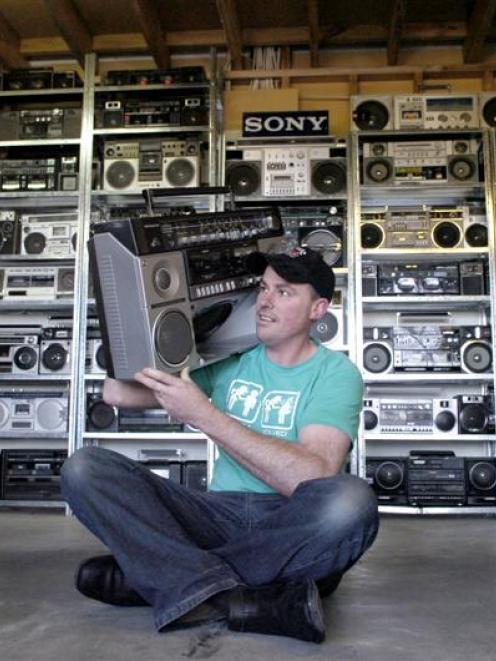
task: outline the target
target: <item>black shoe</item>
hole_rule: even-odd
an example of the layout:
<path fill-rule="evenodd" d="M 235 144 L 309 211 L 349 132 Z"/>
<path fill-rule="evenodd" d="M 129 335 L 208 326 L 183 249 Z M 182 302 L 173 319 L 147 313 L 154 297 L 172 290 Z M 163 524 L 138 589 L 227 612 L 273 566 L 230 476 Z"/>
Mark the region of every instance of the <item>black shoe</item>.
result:
<path fill-rule="evenodd" d="M 325 631 L 321 601 L 315 582 L 310 579 L 304 579 L 283 583 L 277 583 L 259 587 L 239 587 L 229 591 L 229 600 L 230 610 L 228 620 L 228 629 L 238 631 L 261 633 L 286 636 L 317 643 L 321 643 L 325 637 Z"/>
<path fill-rule="evenodd" d="M 76 587 L 81 594 L 108 604 L 119 606 L 140 606 L 149 605 L 136 591 L 127 584 L 124 574 L 112 555 L 102 555 L 90 558 L 82 563 L 77 570 L 75 579 Z"/>
<path fill-rule="evenodd" d="M 329 596 L 336 590 L 340 583 L 343 577 L 343 573 L 334 573 L 322 579 L 317 580 L 316 583 L 319 593 L 322 598 Z"/>

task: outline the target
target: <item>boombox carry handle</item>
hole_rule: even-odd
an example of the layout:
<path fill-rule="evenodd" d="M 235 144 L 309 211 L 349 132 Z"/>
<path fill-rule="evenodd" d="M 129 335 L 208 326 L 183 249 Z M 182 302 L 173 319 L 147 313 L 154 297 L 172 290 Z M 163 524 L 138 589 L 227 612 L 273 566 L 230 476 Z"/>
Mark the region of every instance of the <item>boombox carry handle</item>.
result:
<path fill-rule="evenodd" d="M 145 200 L 147 208 L 147 213 L 154 216 L 153 199 L 156 197 L 178 197 L 204 195 L 214 195 L 229 194 L 229 201 L 231 210 L 235 208 L 235 202 L 233 193 L 230 187 L 226 186 L 211 186 L 207 187 L 202 187 L 194 188 L 190 187 L 143 189 L 142 194 Z"/>

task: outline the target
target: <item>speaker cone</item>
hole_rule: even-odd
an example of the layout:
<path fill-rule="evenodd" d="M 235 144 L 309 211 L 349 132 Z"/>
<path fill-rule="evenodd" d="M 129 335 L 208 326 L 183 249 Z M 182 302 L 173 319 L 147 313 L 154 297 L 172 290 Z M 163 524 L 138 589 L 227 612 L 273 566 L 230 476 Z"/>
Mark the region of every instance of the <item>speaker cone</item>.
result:
<path fill-rule="evenodd" d="M 381 102 L 373 100 L 368 100 L 360 103 L 353 112 L 353 121 L 360 130 L 382 130 L 388 124 L 390 116 L 388 108 Z"/>
<path fill-rule="evenodd" d="M 100 369 L 104 370 L 106 369 L 106 365 L 105 352 L 103 346 L 104 345 L 100 345 L 97 350 L 95 355 L 95 359 L 97 364 Z"/>
<path fill-rule="evenodd" d="M 92 426 L 97 429 L 102 430 L 111 427 L 115 420 L 115 413 L 114 408 L 102 401 L 92 403 L 88 411 L 88 418 Z"/>
<path fill-rule="evenodd" d="M 302 247 L 311 249 L 321 254 L 325 262 L 330 266 L 334 265 L 341 259 L 343 247 L 341 238 L 336 234 L 330 230 L 326 229 L 318 229 L 310 232 L 303 237 L 300 243 Z"/>
<path fill-rule="evenodd" d="M 46 399 L 39 404 L 36 413 L 36 417 L 40 425 L 46 430 L 54 430 L 59 428 L 66 417 L 66 411 L 64 405 L 56 399 Z"/>
<path fill-rule="evenodd" d="M 433 240 L 438 247 L 445 248 L 454 248 L 460 243 L 462 236 L 459 226 L 454 223 L 447 221 L 443 221 L 436 225 L 433 230 Z"/>
<path fill-rule="evenodd" d="M 449 164 L 449 171 L 453 178 L 459 181 L 464 181 L 468 180 L 474 176 L 475 170 L 475 166 L 473 162 L 467 158 L 454 158 Z"/>
<path fill-rule="evenodd" d="M 391 353 L 389 349 L 382 344 L 376 343 L 372 343 L 365 347 L 363 356 L 364 360 L 364 366 L 369 372 L 376 373 L 384 372 L 391 366 Z"/>
<path fill-rule="evenodd" d="M 33 347 L 27 347 L 22 347 L 14 353 L 14 363 L 19 369 L 26 370 L 32 369 L 36 365 L 38 357 L 37 353 Z"/>
<path fill-rule="evenodd" d="M 156 321 L 154 333 L 155 349 L 162 362 L 167 365 L 178 366 L 185 362 L 193 350 L 194 343 L 191 326 L 189 321 L 184 314 L 178 311 L 163 312 Z"/>
<path fill-rule="evenodd" d="M 378 421 L 378 417 L 377 416 L 373 411 L 369 410 L 365 410 L 364 413 L 364 426 L 365 430 L 369 431 L 374 429 L 377 425 Z"/>
<path fill-rule="evenodd" d="M 191 185 L 195 177 L 196 169 L 191 161 L 184 158 L 175 158 L 168 163 L 165 170 L 165 176 L 168 182 L 175 187 L 183 187 Z"/>
<path fill-rule="evenodd" d="M 459 418 L 460 429 L 464 432 L 473 433 L 482 433 L 485 428 L 488 421 L 486 411 L 483 405 L 475 403 L 464 405 L 460 413 Z"/>
<path fill-rule="evenodd" d="M 483 107 L 482 113 L 485 121 L 490 127 L 496 127 L 496 97 L 493 97 L 486 102 Z"/>
<path fill-rule="evenodd" d="M 369 179 L 376 183 L 381 183 L 389 179 L 392 172 L 390 163 L 384 159 L 377 159 L 368 163 L 366 170 L 367 175 Z"/>
<path fill-rule="evenodd" d="M 46 246 L 46 239 L 45 235 L 39 232 L 32 232 L 25 237 L 24 242 L 24 248 L 28 254 L 41 254 L 44 250 Z"/>
<path fill-rule="evenodd" d="M 486 342 L 474 340 L 464 345 L 462 351 L 462 364 L 466 371 L 477 373 L 487 372 L 490 368 L 492 364 L 492 353 L 490 345 Z"/>
<path fill-rule="evenodd" d="M 468 227 L 465 233 L 465 238 L 467 242 L 470 247 L 486 247 L 488 244 L 488 237 L 487 226 L 483 225 L 479 223 L 474 223 Z"/>
<path fill-rule="evenodd" d="M 314 322 L 311 332 L 311 337 L 319 340 L 324 343 L 330 341 L 336 337 L 339 329 L 339 324 L 335 315 L 331 312 L 327 312 L 324 317 Z"/>
<path fill-rule="evenodd" d="M 472 486 L 481 491 L 487 491 L 493 489 L 496 485 L 496 469 L 494 465 L 484 461 L 480 461 L 472 465 L 469 470 L 469 481 Z"/>
<path fill-rule="evenodd" d="M 47 369 L 54 371 L 59 371 L 66 365 L 68 357 L 68 352 L 62 344 L 56 342 L 51 344 L 43 351 L 41 359 L 42 365 Z"/>
<path fill-rule="evenodd" d="M 333 194 L 342 191 L 346 185 L 346 174 L 344 168 L 338 163 L 331 161 L 319 163 L 313 170 L 312 175 L 312 182 L 313 186 L 319 193 L 328 194 Z"/>
<path fill-rule="evenodd" d="M 109 185 L 116 189 L 124 189 L 130 186 L 134 181 L 136 174 L 135 168 L 129 161 L 123 160 L 117 160 L 112 162 L 106 171 L 106 180 Z"/>
<path fill-rule="evenodd" d="M 362 248 L 370 249 L 374 249 L 379 247 L 382 243 L 384 239 L 384 232 L 382 228 L 378 225 L 374 223 L 364 223 L 361 227 L 361 242 Z"/>
<path fill-rule="evenodd" d="M 444 432 L 450 431 L 454 428 L 456 421 L 454 414 L 451 411 L 445 410 L 436 415 L 434 422 L 436 427 L 440 430 Z"/>
<path fill-rule="evenodd" d="M 227 184 L 236 196 L 248 196 L 253 194 L 260 188 L 260 176 L 258 166 L 246 164 L 243 163 L 230 166 L 227 173 Z"/>
<path fill-rule="evenodd" d="M 386 490 L 395 490 L 402 484 L 404 477 L 404 472 L 400 464 L 391 461 L 387 461 L 378 466 L 375 472 L 375 481 L 380 487 Z"/>

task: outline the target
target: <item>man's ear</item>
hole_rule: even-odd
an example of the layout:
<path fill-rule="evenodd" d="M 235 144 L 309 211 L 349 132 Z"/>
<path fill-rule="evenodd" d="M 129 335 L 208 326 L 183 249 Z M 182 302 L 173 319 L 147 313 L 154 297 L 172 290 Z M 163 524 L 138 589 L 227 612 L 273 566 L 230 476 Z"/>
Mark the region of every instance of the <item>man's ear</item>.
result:
<path fill-rule="evenodd" d="M 328 309 L 330 303 L 327 298 L 317 298 L 313 303 L 310 318 L 313 320 L 321 319 L 326 313 Z"/>

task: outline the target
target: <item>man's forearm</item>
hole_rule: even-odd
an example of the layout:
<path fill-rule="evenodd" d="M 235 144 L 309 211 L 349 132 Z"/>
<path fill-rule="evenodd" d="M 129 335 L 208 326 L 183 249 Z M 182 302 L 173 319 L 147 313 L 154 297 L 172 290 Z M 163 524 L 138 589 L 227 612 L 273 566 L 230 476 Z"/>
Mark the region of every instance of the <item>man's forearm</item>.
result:
<path fill-rule="evenodd" d="M 323 459 L 310 451 L 299 443 L 289 442 L 252 431 L 229 416 L 212 407 L 212 412 L 201 426 L 202 431 L 207 434 L 210 438 L 257 477 L 268 484 L 281 494 L 289 496 L 302 481 L 325 476 L 329 474 L 329 467 Z"/>
<path fill-rule="evenodd" d="M 114 379 L 107 377 L 104 382 L 103 394 L 103 398 L 105 402 L 113 406 L 133 408 L 157 408 L 159 405 L 152 391 L 135 381 L 125 381 Z"/>

